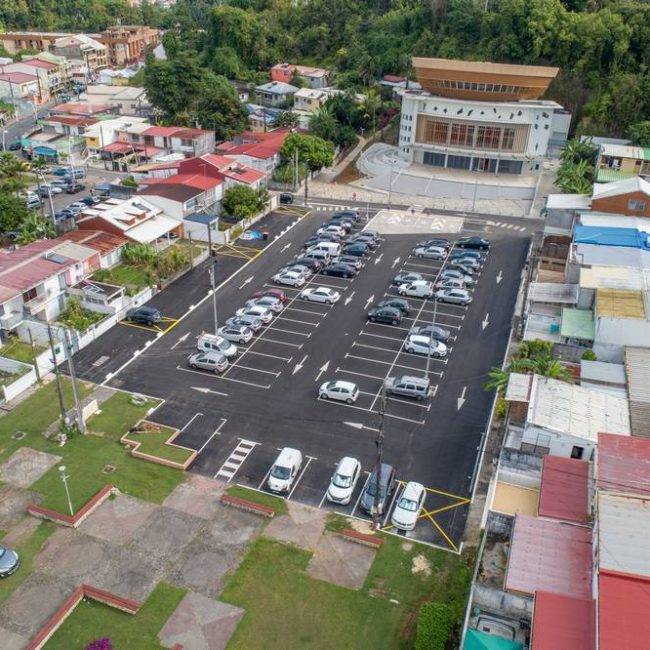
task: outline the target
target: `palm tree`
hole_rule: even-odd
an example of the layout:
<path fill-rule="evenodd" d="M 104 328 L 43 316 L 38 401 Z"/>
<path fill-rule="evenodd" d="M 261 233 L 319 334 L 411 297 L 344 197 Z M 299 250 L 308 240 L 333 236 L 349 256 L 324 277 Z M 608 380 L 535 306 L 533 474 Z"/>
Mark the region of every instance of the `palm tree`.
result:
<path fill-rule="evenodd" d="M 309 127 L 313 134 L 325 140 L 334 141 L 338 131 L 338 125 L 335 117 L 331 110 L 327 107 L 323 106 L 313 113 L 309 122 Z"/>
<path fill-rule="evenodd" d="M 29 170 L 29 164 L 19 159 L 12 152 L 2 152 L 0 155 L 0 187 L 4 192 L 16 193 L 25 188 L 28 183 L 23 174 Z"/>
<path fill-rule="evenodd" d="M 530 372 L 532 365 L 529 359 L 515 358 L 510 363 L 505 369 L 494 367 L 489 371 L 488 375 L 489 379 L 484 386 L 485 390 L 495 390 L 500 392 L 504 392 L 507 386 L 510 374 L 513 373 L 521 373 Z"/>
<path fill-rule="evenodd" d="M 556 183 L 563 192 L 582 194 L 587 194 L 591 192 L 592 188 L 592 183 L 593 167 L 588 160 L 583 159 L 578 162 L 568 161 L 563 162 L 558 170 Z"/>
<path fill-rule="evenodd" d="M 22 223 L 20 233 L 18 239 L 18 243 L 22 245 L 29 243 L 38 239 L 51 238 L 56 235 L 54 226 L 50 220 L 43 217 L 32 210 Z"/>
<path fill-rule="evenodd" d="M 583 141 L 578 138 L 573 138 L 565 143 L 560 156 L 562 161 L 567 161 L 577 163 L 583 160 L 593 163 L 597 149 L 593 144 L 591 138 Z"/>
<path fill-rule="evenodd" d="M 376 114 L 381 109 L 382 103 L 381 97 L 377 91 L 371 88 L 366 94 L 363 106 L 364 112 L 368 120 L 372 119 L 372 133 L 374 137 L 376 129 Z"/>

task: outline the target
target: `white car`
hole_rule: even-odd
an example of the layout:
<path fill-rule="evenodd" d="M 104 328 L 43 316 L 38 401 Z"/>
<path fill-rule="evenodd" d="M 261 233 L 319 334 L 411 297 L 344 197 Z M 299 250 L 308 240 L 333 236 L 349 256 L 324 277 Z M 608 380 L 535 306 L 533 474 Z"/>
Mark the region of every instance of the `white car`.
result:
<path fill-rule="evenodd" d="M 424 505 L 426 495 L 426 491 L 423 485 L 419 483 L 411 481 L 406 486 L 400 496 L 394 508 L 391 518 L 391 523 L 397 528 L 401 530 L 413 530 Z"/>
<path fill-rule="evenodd" d="M 292 485 L 299 474 L 303 459 L 300 451 L 289 447 L 285 447 L 280 452 L 271 469 L 267 480 L 267 484 L 270 490 L 278 493 L 289 492 Z"/>
<path fill-rule="evenodd" d="M 416 257 L 420 258 L 436 260 L 445 260 L 447 253 L 445 249 L 441 247 L 431 246 L 426 247 L 416 247 L 413 251 Z"/>
<path fill-rule="evenodd" d="M 463 280 L 451 278 L 442 279 L 436 283 L 435 288 L 439 290 L 440 289 L 465 289 L 466 287 L 465 283 Z"/>
<path fill-rule="evenodd" d="M 219 336 L 231 342 L 242 344 L 248 343 L 253 338 L 253 332 L 249 327 L 241 325 L 224 325 L 217 330 Z"/>
<path fill-rule="evenodd" d="M 229 359 L 235 357 L 238 352 L 237 347 L 233 343 L 218 335 L 203 332 L 197 339 L 197 349 L 202 352 L 211 353 L 215 353 L 223 355 Z"/>
<path fill-rule="evenodd" d="M 346 236 L 346 230 L 342 227 L 334 225 L 329 225 L 321 227 L 317 231 L 317 235 L 324 234 L 333 234 L 342 237 Z"/>
<path fill-rule="evenodd" d="M 434 292 L 434 288 L 432 283 L 424 280 L 416 280 L 416 281 L 399 285 L 398 289 L 398 293 L 403 296 L 407 296 L 421 298 L 431 298 Z"/>
<path fill-rule="evenodd" d="M 250 307 L 243 307 L 236 311 L 236 316 L 251 316 L 259 318 L 264 324 L 270 323 L 273 317 L 273 312 L 269 309 L 263 306 L 259 305 L 254 305 Z"/>
<path fill-rule="evenodd" d="M 286 266 L 279 270 L 279 273 L 283 273 L 294 272 L 299 274 L 306 279 L 313 274 L 313 270 L 307 266 L 296 263 L 286 265 Z"/>
<path fill-rule="evenodd" d="M 310 288 L 303 289 L 299 296 L 303 300 L 331 304 L 336 303 L 340 298 L 340 293 L 330 288 L 322 287 Z"/>
<path fill-rule="evenodd" d="M 359 395 L 359 390 L 356 384 L 346 381 L 336 380 L 334 381 L 329 381 L 322 384 L 319 389 L 319 397 L 322 399 L 331 399 L 345 402 L 349 404 L 355 403 Z"/>
<path fill-rule="evenodd" d="M 447 355 L 448 349 L 446 345 L 436 339 L 426 336 L 415 334 L 410 334 L 405 341 L 405 350 L 409 353 L 413 354 L 430 355 L 434 357 L 442 358 Z"/>
<path fill-rule="evenodd" d="M 361 472 L 361 465 L 357 459 L 350 457 L 343 457 L 337 465 L 329 485 L 326 495 L 327 500 L 334 503 L 345 505 L 349 504 L 353 493 Z"/>
<path fill-rule="evenodd" d="M 305 277 L 301 274 L 297 272 L 293 271 L 285 271 L 277 274 L 272 277 L 272 281 L 277 284 L 298 287 L 302 287 L 305 283 Z"/>
<path fill-rule="evenodd" d="M 275 313 L 279 313 L 283 310 L 283 305 L 281 301 L 271 296 L 262 296 L 264 297 L 253 298 L 249 300 L 245 303 L 245 307 L 252 307 L 256 305 L 265 307 Z"/>
<path fill-rule="evenodd" d="M 443 302 L 465 306 L 469 305 L 472 301 L 472 297 L 466 289 L 457 289 L 453 288 L 451 289 L 441 289 L 435 292 L 436 300 Z"/>

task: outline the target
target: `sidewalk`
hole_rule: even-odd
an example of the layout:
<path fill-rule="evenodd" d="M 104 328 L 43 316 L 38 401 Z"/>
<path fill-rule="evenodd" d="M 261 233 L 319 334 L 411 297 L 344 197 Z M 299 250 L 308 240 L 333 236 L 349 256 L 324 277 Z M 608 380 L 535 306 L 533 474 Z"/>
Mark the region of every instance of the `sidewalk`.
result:
<path fill-rule="evenodd" d="M 319 180 L 322 182 L 333 182 L 346 167 L 353 162 L 355 158 L 359 155 L 370 138 L 359 137 L 359 140 L 356 146 L 342 159 L 333 167 L 323 172 L 319 176 Z"/>

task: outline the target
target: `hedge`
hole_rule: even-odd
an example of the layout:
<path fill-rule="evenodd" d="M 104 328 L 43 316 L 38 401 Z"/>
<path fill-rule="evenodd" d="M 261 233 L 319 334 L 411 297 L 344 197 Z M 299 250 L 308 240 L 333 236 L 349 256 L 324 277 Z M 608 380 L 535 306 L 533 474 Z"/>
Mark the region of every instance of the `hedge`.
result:
<path fill-rule="evenodd" d="M 436 602 L 428 602 L 421 606 L 417 624 L 417 631 L 415 645 L 415 650 L 445 650 L 447 642 L 454 626 L 455 618 L 452 610 L 448 604 Z"/>

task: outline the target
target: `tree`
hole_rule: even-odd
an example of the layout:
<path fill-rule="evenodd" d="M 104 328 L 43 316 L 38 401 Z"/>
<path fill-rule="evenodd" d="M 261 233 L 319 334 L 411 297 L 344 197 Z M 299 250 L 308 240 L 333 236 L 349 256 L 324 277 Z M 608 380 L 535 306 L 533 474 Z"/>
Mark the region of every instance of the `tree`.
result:
<path fill-rule="evenodd" d="M 276 127 L 294 128 L 298 126 L 299 122 L 299 117 L 294 113 L 290 111 L 282 111 L 278 116 L 272 125 Z"/>
<path fill-rule="evenodd" d="M 298 149 L 299 155 L 299 161 L 305 162 L 311 171 L 317 171 L 325 167 L 331 166 L 333 162 L 334 152 L 334 147 L 333 143 L 313 135 L 294 134 L 288 135 L 280 151 L 280 155 L 284 160 L 289 161 L 293 159 L 294 151 Z"/>
<path fill-rule="evenodd" d="M 214 130 L 216 139 L 220 141 L 231 139 L 235 134 L 240 133 L 248 127 L 248 113 L 236 90 L 225 77 L 208 71 L 200 83 L 194 111 L 199 122 L 204 128 Z"/>
<path fill-rule="evenodd" d="M 26 220 L 30 213 L 24 201 L 21 197 L 5 192 L 0 191 L 0 232 L 6 234 L 7 232 L 19 230 L 22 223 Z"/>
<path fill-rule="evenodd" d="M 372 132 L 374 136 L 376 129 L 376 121 L 377 113 L 382 109 L 382 102 L 380 94 L 376 90 L 372 89 L 366 92 L 363 104 L 364 118 L 365 116 L 366 123 L 372 125 Z"/>
<path fill-rule="evenodd" d="M 328 141 L 335 141 L 339 129 L 339 125 L 331 109 L 324 105 L 315 111 L 310 118 L 309 123 L 309 128 L 313 135 Z"/>
<path fill-rule="evenodd" d="M 28 215 L 21 224 L 18 238 L 18 242 L 23 245 L 39 239 L 50 238 L 54 237 L 56 234 L 55 228 L 50 219 L 48 219 L 32 211 Z"/>
<path fill-rule="evenodd" d="M 568 193 L 587 194 L 591 192 L 593 183 L 593 175 L 594 167 L 586 160 L 582 160 L 576 163 L 571 161 L 564 161 L 560 166 L 558 170 L 556 181 L 557 186 L 564 192 Z"/>
<path fill-rule="evenodd" d="M 578 163 L 583 160 L 593 163 L 596 157 L 597 149 L 595 145 L 593 145 L 591 138 L 584 140 L 577 138 L 573 138 L 565 142 L 560 155 L 561 160 L 576 163 Z"/>
<path fill-rule="evenodd" d="M 2 152 L 0 155 L 0 191 L 15 193 L 25 188 L 28 184 L 25 174 L 29 169 L 29 164 L 25 161 L 19 159 L 12 152 Z"/>
<path fill-rule="evenodd" d="M 255 190 L 246 185 L 238 184 L 229 188 L 224 194 L 222 205 L 226 213 L 240 219 L 251 217 L 259 213 L 264 207 L 268 201 L 268 194 L 265 188 Z"/>
<path fill-rule="evenodd" d="M 642 147 L 650 147 L 650 119 L 631 125 L 628 130 L 628 134 L 633 143 Z"/>

